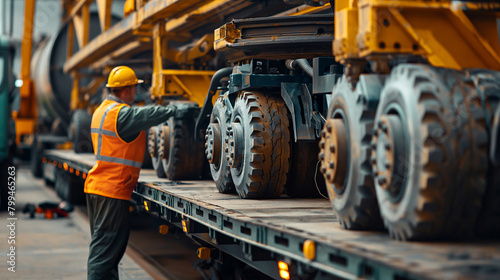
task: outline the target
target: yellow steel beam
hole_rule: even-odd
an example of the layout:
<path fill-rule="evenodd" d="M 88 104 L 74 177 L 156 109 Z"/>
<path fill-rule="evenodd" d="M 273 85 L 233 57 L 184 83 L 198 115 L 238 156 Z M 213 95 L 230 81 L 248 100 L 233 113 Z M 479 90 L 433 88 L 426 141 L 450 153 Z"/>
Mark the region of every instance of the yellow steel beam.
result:
<path fill-rule="evenodd" d="M 91 69 L 98 69 L 104 66 L 108 66 L 110 62 L 113 62 L 113 60 L 119 60 L 126 59 L 135 54 L 152 49 L 152 41 L 144 41 L 138 40 L 136 41 L 131 41 L 125 44 L 111 54 L 107 55 L 96 61 L 88 67 Z"/>
<path fill-rule="evenodd" d="M 367 59 L 385 63 L 395 55 L 417 55 L 427 59 L 433 66 L 457 69 L 474 68 L 483 68 L 500 70 L 500 43 L 498 39 L 498 30 L 497 21 L 500 15 L 497 11 L 500 7 L 500 3 L 457 3 L 449 0 L 437 1 L 350 0 L 337 0 L 335 8 L 335 40 L 333 46 L 334 54 L 337 60 L 346 63 L 350 61 Z"/>
<path fill-rule="evenodd" d="M 80 46 L 86 46 L 89 40 L 90 18 L 90 10 L 89 8 L 90 4 L 86 4 L 88 5 L 84 5 L 82 9 L 83 27 L 83 44 Z"/>
<path fill-rule="evenodd" d="M 164 69 L 166 70 L 162 70 L 162 74 L 165 75 L 173 75 L 192 76 L 209 76 L 213 75 L 216 71 L 204 70 L 191 70 L 173 69 Z"/>
<path fill-rule="evenodd" d="M 83 109 L 84 107 L 82 103 L 80 102 L 79 85 L 79 77 L 80 79 L 78 72 L 73 72 L 72 74 L 73 84 L 71 94 L 70 104 L 70 108 L 72 111 L 78 109 Z"/>
<path fill-rule="evenodd" d="M 158 22 L 153 30 L 153 69 L 152 80 L 151 95 L 153 98 L 161 96 L 164 92 L 164 81 L 162 71 L 163 71 L 163 67 L 162 48 L 165 47 L 162 43 L 162 36 L 164 31 L 164 27 L 162 22 Z"/>
<path fill-rule="evenodd" d="M 162 57 L 168 60 L 176 63 L 180 65 L 187 64 L 193 64 L 194 60 L 202 58 L 206 56 L 213 48 L 214 38 L 213 34 L 206 34 L 194 44 L 180 50 L 171 48 L 163 48 Z M 163 42 L 168 41 L 166 38 Z M 209 56 L 207 60 L 208 60 L 212 57 Z"/>
<path fill-rule="evenodd" d="M 235 9 L 240 10 L 252 4 L 251 2 L 243 0 L 213 0 L 215 1 L 209 2 L 190 12 L 185 13 L 181 16 L 177 18 L 173 18 L 168 20 L 166 24 L 166 31 L 169 32 L 186 30 L 188 28 L 193 29 L 192 25 L 200 26 L 205 24 L 205 23 L 213 20 L 213 18 L 217 18 L 222 17 L 235 11 Z"/>
<path fill-rule="evenodd" d="M 275 17 L 286 16 L 295 16 L 313 14 L 327 10 L 331 9 L 331 7 L 330 3 L 328 3 L 322 6 L 318 6 L 302 5 L 292 9 L 283 12 L 278 14 L 274 15 Z"/>
<path fill-rule="evenodd" d="M 89 5 L 87 4 L 82 7 L 82 8 L 80 12 L 75 15 L 72 19 L 75 29 L 77 37 L 78 44 L 80 48 L 86 46 L 89 40 L 89 34 L 90 18 Z"/>
<path fill-rule="evenodd" d="M 135 17 L 136 13 L 133 13 L 118 23 L 113 26 L 104 33 L 100 34 L 66 61 L 62 70 L 67 73 L 79 68 L 85 67 L 93 63 L 97 60 L 111 53 L 123 44 L 132 40 L 133 40 L 133 31 L 135 23 Z"/>
<path fill-rule="evenodd" d="M 21 70 L 20 68 L 21 79 L 30 79 L 31 67 L 32 43 L 33 33 L 33 22 L 34 18 L 35 6 L 36 0 L 26 0 L 25 3 L 24 20 L 23 35 L 23 39 L 21 43 Z"/>
<path fill-rule="evenodd" d="M 181 96 L 186 99 L 196 102 L 201 107 L 203 106 L 206 95 L 211 81 L 211 77 L 214 75 L 215 71 L 191 70 L 163 70 L 162 74 L 165 81 L 165 91 L 161 96 Z"/>
<path fill-rule="evenodd" d="M 97 4 L 99 20 L 100 22 L 101 32 L 103 32 L 109 29 L 111 25 L 111 16 L 112 0 L 96 0 Z"/>
<path fill-rule="evenodd" d="M 73 43 L 75 30 L 74 29 L 74 23 L 73 21 L 69 21 L 68 23 L 67 32 L 67 54 L 66 58 L 67 60 L 72 56 L 73 52 Z"/>
<path fill-rule="evenodd" d="M 490 38 L 481 36 L 479 31 L 474 24 L 465 13 L 459 5 L 450 7 L 453 14 L 454 15 L 448 14 L 449 20 L 453 23 L 457 29 L 464 30 L 463 35 L 465 40 L 470 44 L 471 48 L 475 50 L 479 60 L 490 69 L 495 68 L 500 70 L 500 48 L 498 48 L 498 40 L 493 40 L 492 44 L 496 42 L 496 46 L 489 43 L 488 39 L 492 39 Z M 489 16 L 489 20 L 490 24 L 485 26 L 483 30 L 489 29 L 497 31 L 497 17 L 493 16 Z M 492 35 L 497 36 L 498 32 L 491 34 Z"/>
<path fill-rule="evenodd" d="M 76 16 L 85 5 L 89 5 L 95 0 L 80 0 L 75 3 L 77 4 L 70 3 L 68 2 L 66 10 L 67 10 L 67 14 L 66 15 L 63 19 L 64 20 L 61 21 L 66 22 L 70 20 Z"/>
<path fill-rule="evenodd" d="M 222 26 L 214 31 L 214 48 L 216 51 L 220 51 L 225 49 L 228 46 L 234 43 L 235 40 L 241 38 L 241 30 L 238 29 L 234 23 L 226 23 L 226 24 Z"/>
<path fill-rule="evenodd" d="M 124 12 L 123 10 L 124 17 L 128 16 L 128 15 L 136 10 L 136 0 L 126 0 L 124 6 Z"/>
<path fill-rule="evenodd" d="M 137 10 L 138 14 L 138 22 L 146 22 L 148 21 L 153 22 L 158 20 L 162 20 L 168 18 L 176 17 L 185 12 L 195 8 L 200 4 L 207 1 L 201 0 L 182 1 L 176 0 L 151 0 L 143 5 L 141 8 Z"/>
<path fill-rule="evenodd" d="M 14 113 L 13 115 L 16 125 L 16 141 L 19 145 L 22 135 L 33 133 L 35 121 L 37 117 L 36 96 L 35 90 L 31 76 L 31 64 L 32 48 L 33 26 L 36 0 L 25 0 L 24 20 L 23 35 L 21 47 L 21 62 L 20 77 L 23 82 L 23 84 L 20 89 L 20 107 L 19 111 Z"/>
<path fill-rule="evenodd" d="M 358 55 L 358 51 L 356 41 L 357 41 L 358 23 L 358 0 L 337 0 L 335 3 L 335 39 L 333 43 L 333 52 L 337 60 L 342 61 L 349 58 L 356 58 Z"/>
<path fill-rule="evenodd" d="M 84 36 L 83 19 L 81 15 L 81 13 L 78 14 L 74 16 L 71 20 L 73 23 L 76 35 L 77 41 L 77 43 L 80 48 L 83 47 Z"/>

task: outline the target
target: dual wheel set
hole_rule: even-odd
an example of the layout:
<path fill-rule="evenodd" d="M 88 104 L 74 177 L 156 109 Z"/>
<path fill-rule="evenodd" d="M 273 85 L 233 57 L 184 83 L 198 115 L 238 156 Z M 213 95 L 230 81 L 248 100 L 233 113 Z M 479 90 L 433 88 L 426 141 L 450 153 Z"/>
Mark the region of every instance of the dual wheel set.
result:
<path fill-rule="evenodd" d="M 489 151 L 496 148 L 493 140 L 494 118 L 500 98 L 500 73 L 486 70 L 459 71 L 423 65 L 402 64 L 394 68 L 389 76 L 367 75 L 363 84 L 359 82 L 355 88 L 345 77 L 339 80 L 333 90 L 332 100 L 320 143 L 321 172 L 324 176 L 332 205 L 342 226 L 348 229 L 380 229 L 385 227 L 393 238 L 404 240 L 416 240 L 452 237 L 469 237 L 475 233 L 486 235 L 498 233 L 500 186 L 499 167 L 489 157 Z M 381 91 L 367 89 L 366 85 L 377 85 L 377 80 Z"/>
<path fill-rule="evenodd" d="M 183 117 L 172 117 L 164 124 L 153 127 L 149 129 L 147 146 L 153 167 L 158 177 L 163 178 L 168 178 L 172 180 L 191 179 L 198 179 L 206 177 L 208 167 L 203 159 L 203 144 L 199 142 L 195 141 L 194 134 L 195 128 L 195 119 L 196 115 L 187 115 Z M 184 104 L 184 107 L 189 107 L 195 111 L 199 110 L 198 106 L 194 103 L 189 102 Z"/>
<path fill-rule="evenodd" d="M 319 196 L 321 192 L 326 194 L 324 183 L 318 172 L 315 179 L 316 165 L 318 161 L 317 156 L 319 149 L 316 141 L 296 142 L 292 139 L 293 135 L 289 113 L 285 104 L 278 92 L 257 92 L 243 91 L 238 94 L 232 103 L 228 97 L 219 97 L 214 105 L 205 137 L 205 155 L 210 164 L 210 172 L 220 193 L 238 193 L 241 198 L 274 198 L 279 197 L 284 193 L 292 197 L 314 197 Z"/>

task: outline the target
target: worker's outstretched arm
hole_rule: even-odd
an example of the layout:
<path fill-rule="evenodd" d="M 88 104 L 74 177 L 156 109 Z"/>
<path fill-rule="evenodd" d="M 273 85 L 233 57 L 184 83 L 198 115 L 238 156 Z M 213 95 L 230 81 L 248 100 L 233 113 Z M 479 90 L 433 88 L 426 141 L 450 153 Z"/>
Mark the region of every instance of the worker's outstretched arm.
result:
<path fill-rule="evenodd" d="M 138 135 L 142 131 L 166 121 L 171 117 L 175 115 L 176 107 L 171 105 L 166 106 L 155 106 L 133 107 L 122 107 L 118 115 L 117 126 L 117 132 L 122 139 L 128 142 L 133 141 Z"/>

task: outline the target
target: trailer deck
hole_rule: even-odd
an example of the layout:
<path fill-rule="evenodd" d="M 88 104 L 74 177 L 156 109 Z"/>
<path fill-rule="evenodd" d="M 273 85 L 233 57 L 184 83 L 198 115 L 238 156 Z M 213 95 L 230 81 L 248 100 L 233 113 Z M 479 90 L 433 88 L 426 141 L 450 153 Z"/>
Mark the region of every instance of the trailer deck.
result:
<path fill-rule="evenodd" d="M 236 195 L 220 194 L 212 181 L 174 181 L 157 178 L 153 170 L 142 170 L 133 198 L 137 206 L 157 215 L 171 224 L 181 228 L 188 236 L 204 246 L 217 249 L 242 261 L 276 279 L 281 279 L 277 261 L 288 263 L 291 276 L 298 275 L 308 275 L 313 279 L 357 279 L 361 278 L 374 279 L 500 279 L 500 240 L 477 240 L 465 242 L 442 241 L 438 242 L 403 242 L 392 240 L 386 232 L 349 231 L 342 228 L 337 222 L 329 201 L 325 199 L 293 199 L 283 196 L 279 199 L 261 200 L 251 200 L 241 199 Z M 83 179 L 95 163 L 94 154 L 76 154 L 69 150 L 46 150 L 45 155 L 46 174 L 51 165 L 61 172 L 69 172 L 79 170 L 79 176 Z M 314 258 L 304 253 L 304 244 L 311 244 L 315 250 Z"/>

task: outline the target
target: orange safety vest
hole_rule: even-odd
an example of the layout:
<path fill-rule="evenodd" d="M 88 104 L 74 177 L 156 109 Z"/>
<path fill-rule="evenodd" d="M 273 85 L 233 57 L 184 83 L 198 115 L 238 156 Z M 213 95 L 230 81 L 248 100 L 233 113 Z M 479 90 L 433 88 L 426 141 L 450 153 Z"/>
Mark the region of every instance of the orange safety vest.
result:
<path fill-rule="evenodd" d="M 146 140 L 145 133 L 143 130 L 136 139 L 129 143 L 120 138 L 117 132 L 117 124 L 118 114 L 121 108 L 129 105 L 106 99 L 102 103 L 96 110 L 93 115 L 91 125 L 91 134 L 94 151 L 98 163 L 90 170 L 86 179 L 84 189 L 85 193 L 94 194 L 117 199 L 129 200 L 137 183 L 146 147 Z"/>

